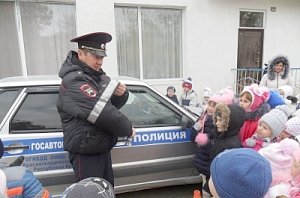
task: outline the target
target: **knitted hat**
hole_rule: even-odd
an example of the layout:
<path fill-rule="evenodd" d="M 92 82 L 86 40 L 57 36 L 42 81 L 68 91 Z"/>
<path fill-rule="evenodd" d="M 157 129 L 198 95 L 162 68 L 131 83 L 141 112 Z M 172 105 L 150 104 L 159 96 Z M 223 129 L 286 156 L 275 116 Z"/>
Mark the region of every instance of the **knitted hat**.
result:
<path fill-rule="evenodd" d="M 174 86 L 169 86 L 167 89 L 167 91 L 172 90 L 175 94 L 176 90 Z"/>
<path fill-rule="evenodd" d="M 203 97 L 211 97 L 212 93 L 212 91 L 210 87 L 205 87 L 203 93 Z"/>
<path fill-rule="evenodd" d="M 288 138 L 284 139 L 280 142 L 273 143 L 266 147 L 260 149 L 258 152 L 270 162 L 272 170 L 273 180 L 272 184 L 275 184 L 288 181 L 291 177 L 290 171 L 291 167 L 291 163 L 293 158 L 293 155 L 294 151 L 300 150 L 299 143 L 296 141 L 292 139 Z"/>
<path fill-rule="evenodd" d="M 272 134 L 272 138 L 277 137 L 279 136 L 281 132 L 285 129 L 288 117 L 291 113 L 288 106 L 286 105 L 282 105 L 278 106 L 274 109 L 273 109 L 269 112 L 265 114 L 260 118 L 259 122 L 263 122 L 267 124 L 271 129 L 273 136 Z"/>
<path fill-rule="evenodd" d="M 293 117 L 286 122 L 286 127 L 285 132 L 289 133 L 291 135 L 295 136 L 295 137 L 299 135 L 300 135 L 300 118 L 298 117 Z"/>
<path fill-rule="evenodd" d="M 245 86 L 241 94 L 242 95 L 244 94 L 242 93 L 248 92 L 251 96 L 252 100 L 250 106 L 250 110 L 252 111 L 259 107 L 260 105 L 268 100 L 270 95 L 269 89 L 266 87 L 260 87 L 256 84 L 253 84 L 249 86 Z"/>
<path fill-rule="evenodd" d="M 267 101 L 268 105 L 269 104 L 271 109 L 275 108 L 276 106 L 285 104 L 285 103 L 284 99 L 277 90 L 270 90 L 270 95 L 268 100 Z"/>
<path fill-rule="evenodd" d="M 233 90 L 229 87 L 228 87 L 221 89 L 222 90 L 216 92 L 210 97 L 209 101 L 212 101 L 216 103 L 223 103 L 228 105 L 232 104 L 234 99 L 234 95 Z"/>
<path fill-rule="evenodd" d="M 192 80 L 190 77 L 188 78 L 187 79 L 183 81 L 182 86 L 182 87 L 186 87 L 187 88 L 192 89 Z"/>
<path fill-rule="evenodd" d="M 113 187 L 112 186 L 109 182 L 104 179 L 95 177 L 91 177 L 80 181 L 80 182 L 74 184 L 67 188 L 63 194 L 62 198 L 73 198 L 84 197 L 89 198 L 87 197 L 93 198 L 91 197 L 104 198 L 115 198 L 114 191 Z"/>
<path fill-rule="evenodd" d="M 255 150 L 247 148 L 240 148 L 234 149 L 226 150 L 215 157 L 210 167 L 211 177 L 212 181 L 219 196 L 223 198 L 242 197 L 248 197 L 263 198 L 267 192 L 270 186 L 272 180 L 272 176 L 270 164 L 265 158 L 258 154 Z"/>

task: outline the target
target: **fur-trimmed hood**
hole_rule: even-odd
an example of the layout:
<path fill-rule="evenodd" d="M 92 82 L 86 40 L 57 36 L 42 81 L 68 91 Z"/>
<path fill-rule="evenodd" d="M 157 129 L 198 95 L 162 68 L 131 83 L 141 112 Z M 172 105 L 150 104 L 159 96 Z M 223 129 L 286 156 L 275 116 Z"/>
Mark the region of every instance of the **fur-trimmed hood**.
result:
<path fill-rule="evenodd" d="M 282 79 L 286 79 L 288 77 L 290 69 L 289 62 L 288 58 L 286 56 L 281 55 L 274 57 L 270 62 L 268 68 L 268 79 L 270 80 L 274 80 L 275 78 L 275 72 L 273 70 L 275 65 L 281 62 L 282 62 L 284 66 L 283 70 L 284 71 L 280 73 L 280 75 Z"/>
<path fill-rule="evenodd" d="M 229 105 L 227 105 L 220 103 L 216 105 L 215 113 L 213 115 L 213 119 L 215 124 L 217 120 L 217 116 L 220 116 L 222 120 L 222 126 L 224 133 L 225 136 L 229 136 L 236 135 L 238 134 L 245 120 L 245 112 L 243 108 L 235 104 Z"/>

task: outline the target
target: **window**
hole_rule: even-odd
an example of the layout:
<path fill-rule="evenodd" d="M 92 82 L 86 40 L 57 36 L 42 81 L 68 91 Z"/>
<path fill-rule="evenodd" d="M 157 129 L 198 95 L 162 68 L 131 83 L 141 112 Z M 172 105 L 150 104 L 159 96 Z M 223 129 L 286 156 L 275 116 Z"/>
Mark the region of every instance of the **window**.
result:
<path fill-rule="evenodd" d="M 263 28 L 264 12 L 260 12 L 246 11 L 240 11 L 240 27 L 246 27 L 259 28 Z"/>
<path fill-rule="evenodd" d="M 2 46 L 2 53 L 0 53 L 0 78 L 10 76 L 18 75 L 22 75 L 21 61 L 20 52 L 18 44 L 17 26 L 16 25 L 14 13 L 14 3 L 12 2 L 0 2 L 0 42 Z"/>
<path fill-rule="evenodd" d="M 126 104 L 122 107 L 120 111 L 126 115 L 133 124 L 134 127 L 150 127 L 171 126 L 176 126 L 181 125 L 181 116 L 167 106 L 157 98 L 152 95 L 144 89 L 138 88 L 129 88 L 129 98 Z"/>
<path fill-rule="evenodd" d="M 69 50 L 71 49 L 75 49 L 75 45 L 68 41 L 76 35 L 75 30 L 75 5 L 70 4 L 37 2 L 16 2 L 0 2 L 0 40 L 6 51 L 7 52 L 0 55 L 0 78 L 9 76 L 22 75 L 38 75 L 57 74 L 60 67 L 66 57 Z"/>
<path fill-rule="evenodd" d="M 0 90 L 0 125 L 9 110 L 14 102 L 17 96 L 18 96 L 19 90 Z"/>
<path fill-rule="evenodd" d="M 115 9 L 116 28 L 117 38 L 118 62 L 119 75 L 134 77 L 142 79 L 152 79 L 175 78 L 182 77 L 182 9 L 152 8 L 115 6 Z"/>
<path fill-rule="evenodd" d="M 60 117 L 57 111 L 56 103 L 58 96 L 58 92 L 33 92 L 28 94 L 24 101 L 12 119 L 10 129 L 11 133 L 31 133 L 38 132 L 36 133 L 47 132 L 52 132 L 50 131 L 56 132 L 61 131 L 62 125 L 61 127 L 61 122 Z"/>

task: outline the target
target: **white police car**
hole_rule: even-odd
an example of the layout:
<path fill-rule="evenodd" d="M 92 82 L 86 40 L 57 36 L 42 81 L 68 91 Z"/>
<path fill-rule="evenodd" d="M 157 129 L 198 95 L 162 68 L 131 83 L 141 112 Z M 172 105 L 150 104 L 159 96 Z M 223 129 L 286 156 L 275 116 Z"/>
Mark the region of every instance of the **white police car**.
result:
<path fill-rule="evenodd" d="M 199 175 L 195 169 L 192 162 L 195 151 L 195 145 L 189 141 L 190 128 L 196 120 L 194 116 L 152 88 L 147 84 L 139 80 L 131 78 L 117 78 L 121 82 L 126 84 L 130 94 L 127 102 L 121 110 L 132 122 L 137 132 L 133 140 L 120 140 L 112 151 L 113 165 L 115 180 L 115 191 L 119 193 L 163 186 L 196 183 L 200 181 Z M 57 76 L 30 76 L 28 77 L 13 77 L 0 80 L 0 136 L 3 141 L 5 148 L 4 156 L 0 161 L 1 166 L 7 166 L 20 156 L 24 156 L 23 166 L 28 167 L 41 181 L 46 188 L 54 195 L 63 192 L 69 184 L 75 182 L 72 168 L 69 162 L 67 153 L 63 149 L 63 136 L 60 119 L 56 106 L 56 102 L 58 95 L 60 80 Z"/>

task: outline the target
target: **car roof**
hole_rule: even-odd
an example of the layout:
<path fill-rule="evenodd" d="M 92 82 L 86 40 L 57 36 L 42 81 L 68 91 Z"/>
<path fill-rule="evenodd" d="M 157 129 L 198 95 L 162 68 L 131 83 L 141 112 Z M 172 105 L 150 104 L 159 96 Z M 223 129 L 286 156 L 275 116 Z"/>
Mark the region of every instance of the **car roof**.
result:
<path fill-rule="evenodd" d="M 43 85 L 44 86 L 59 85 L 61 82 L 61 78 L 56 75 L 34 75 L 30 76 L 20 76 L 10 77 L 4 78 L 0 80 L 0 88 L 17 87 L 39 86 Z M 144 85 L 148 86 L 147 83 L 135 78 L 123 76 L 120 76 L 116 77 L 112 77 L 113 80 L 117 80 L 128 85 Z"/>

